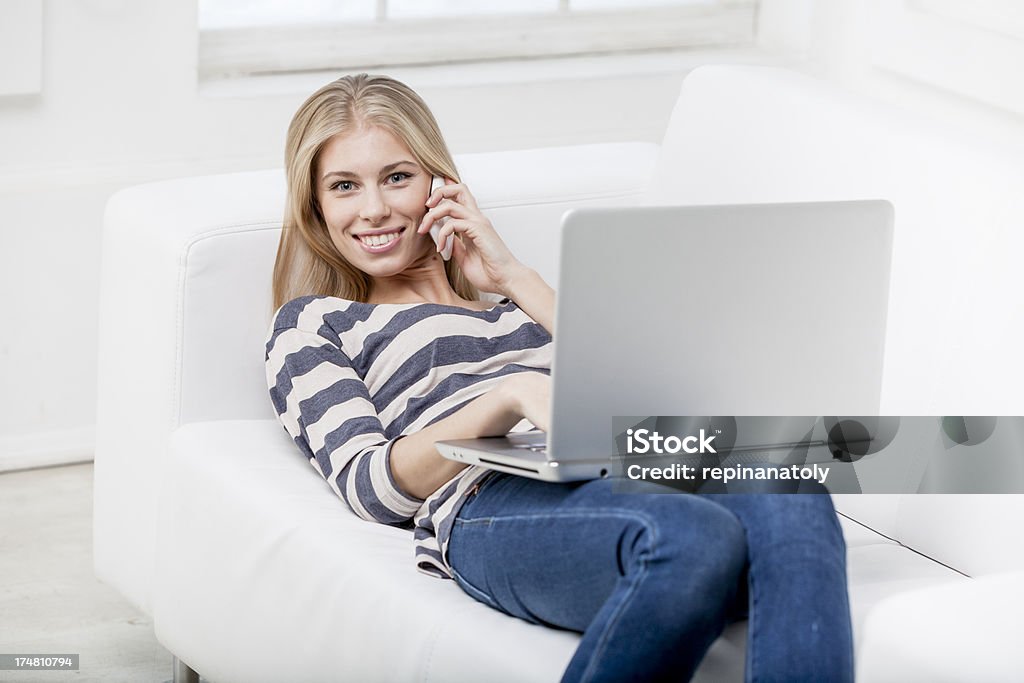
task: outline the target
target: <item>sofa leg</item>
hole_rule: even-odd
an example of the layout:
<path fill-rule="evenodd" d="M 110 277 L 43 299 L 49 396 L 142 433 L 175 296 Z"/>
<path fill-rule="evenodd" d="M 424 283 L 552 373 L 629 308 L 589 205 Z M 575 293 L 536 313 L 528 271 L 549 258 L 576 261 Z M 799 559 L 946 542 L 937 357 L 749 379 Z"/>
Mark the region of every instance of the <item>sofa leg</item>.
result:
<path fill-rule="evenodd" d="M 198 674 L 175 655 L 173 658 L 173 683 L 200 683 L 200 678 Z"/>

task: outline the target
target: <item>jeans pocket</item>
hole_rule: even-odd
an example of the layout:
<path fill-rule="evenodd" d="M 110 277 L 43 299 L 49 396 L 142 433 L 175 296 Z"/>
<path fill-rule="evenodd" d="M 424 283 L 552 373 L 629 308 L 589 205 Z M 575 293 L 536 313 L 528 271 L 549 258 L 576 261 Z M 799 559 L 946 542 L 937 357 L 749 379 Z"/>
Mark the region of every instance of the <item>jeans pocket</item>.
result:
<path fill-rule="evenodd" d="M 462 508 L 468 510 L 472 503 L 480 498 L 480 493 L 497 481 L 501 480 L 504 473 L 492 471 L 483 477 L 473 486 L 473 490 L 463 503 Z M 461 508 L 460 510 L 458 514 L 461 514 Z M 504 475 L 507 476 L 514 476 L 512 475 Z"/>
<path fill-rule="evenodd" d="M 489 594 L 479 589 L 460 575 L 454 567 L 450 567 L 453 577 L 455 581 L 465 593 L 482 603 L 493 609 L 504 612 L 498 604 L 493 600 Z"/>

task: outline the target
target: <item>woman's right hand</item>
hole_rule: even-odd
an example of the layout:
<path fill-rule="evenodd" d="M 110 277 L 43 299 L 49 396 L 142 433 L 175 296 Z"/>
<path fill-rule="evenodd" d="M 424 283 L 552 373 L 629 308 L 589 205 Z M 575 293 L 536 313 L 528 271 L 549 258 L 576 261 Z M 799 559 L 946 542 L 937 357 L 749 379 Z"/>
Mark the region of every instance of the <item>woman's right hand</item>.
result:
<path fill-rule="evenodd" d="M 549 432 L 551 405 L 551 381 L 550 376 L 535 372 L 521 372 L 507 378 L 500 387 L 511 403 L 512 409 L 523 418 L 528 420 L 539 429 L 545 432 Z"/>
<path fill-rule="evenodd" d="M 514 256 L 502 240 L 488 218 L 483 214 L 467 186 L 461 183 L 449 183 L 446 178 L 446 184 L 435 189 L 428 198 L 426 204 L 428 210 L 423 217 L 417 232 L 426 234 L 435 222 L 443 218 L 447 218 L 437 237 L 437 244 L 444 244 L 450 236 L 457 236 L 453 243 L 452 258 L 459 266 L 468 280 L 481 291 L 492 292 L 511 298 L 510 284 L 518 280 L 527 269 Z"/>
<path fill-rule="evenodd" d="M 425 203 L 429 210 L 423 216 L 417 232 L 426 234 L 437 219 L 447 218 L 437 237 L 437 244 L 443 244 L 454 234 L 452 257 L 468 280 L 480 291 L 499 294 L 510 299 L 548 332 L 554 334 L 555 293 L 537 272 L 518 261 L 502 240 L 489 220 L 479 208 L 474 197 L 465 185 L 453 183 L 436 188 Z"/>

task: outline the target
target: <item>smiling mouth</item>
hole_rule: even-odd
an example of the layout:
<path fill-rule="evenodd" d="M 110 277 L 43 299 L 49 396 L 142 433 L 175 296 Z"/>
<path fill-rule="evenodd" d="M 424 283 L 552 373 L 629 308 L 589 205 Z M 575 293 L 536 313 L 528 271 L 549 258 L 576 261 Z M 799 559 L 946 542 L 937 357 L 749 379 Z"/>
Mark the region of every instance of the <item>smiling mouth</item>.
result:
<path fill-rule="evenodd" d="M 397 240 L 405 228 L 400 229 L 385 233 L 368 235 L 353 235 L 353 238 L 360 242 L 362 245 L 372 251 L 381 250 L 390 245 Z"/>

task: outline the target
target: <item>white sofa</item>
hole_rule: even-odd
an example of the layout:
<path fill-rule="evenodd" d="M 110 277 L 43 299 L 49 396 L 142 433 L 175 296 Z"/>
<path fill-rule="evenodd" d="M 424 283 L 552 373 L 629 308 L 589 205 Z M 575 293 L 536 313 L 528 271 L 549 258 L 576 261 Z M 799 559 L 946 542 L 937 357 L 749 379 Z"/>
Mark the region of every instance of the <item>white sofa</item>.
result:
<path fill-rule="evenodd" d="M 509 618 L 470 599 L 455 584 L 416 573 L 409 533 L 356 519 L 305 461 L 275 419 L 264 382 L 263 345 L 271 313 L 269 276 L 279 235 L 284 189 L 280 170 L 183 179 L 130 188 L 115 195 L 108 205 L 103 245 L 98 431 L 95 470 L 95 566 L 97 574 L 153 618 L 157 637 L 178 659 L 175 679 L 243 683 L 291 681 L 558 681 L 578 637 Z M 846 96 L 810 78 L 772 68 L 704 67 L 687 76 L 663 146 L 635 142 L 459 156 L 458 167 L 511 249 L 554 283 L 557 278 L 557 227 L 563 210 L 578 205 L 747 202 L 886 197 L 895 203 L 897 223 L 883 411 L 892 414 L 1024 414 L 1017 386 L 1024 360 L 1010 352 L 1024 342 L 1019 302 L 1009 295 L 1021 283 L 1007 252 L 1023 240 L 998 221 L 1013 214 L 1022 170 L 1006 168 L 884 108 Z M 1024 500 L 1017 495 L 890 495 L 836 496 L 847 541 L 858 677 L 862 681 L 1010 681 L 1024 676 L 1016 614 L 1024 605 L 1024 551 L 1020 539 Z M 731 626 L 716 643 L 696 676 L 699 681 L 742 680 L 746 623 Z M 953 191 L 966 176 L 980 181 L 971 207 Z M 994 310 L 984 335 L 972 326 Z M 969 373 L 957 365 L 971 356 Z"/>

